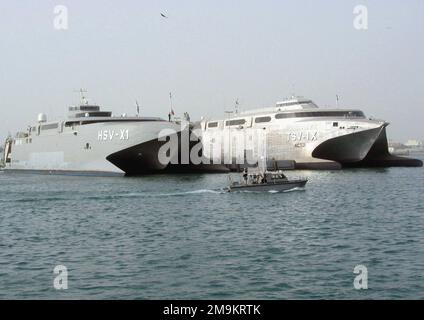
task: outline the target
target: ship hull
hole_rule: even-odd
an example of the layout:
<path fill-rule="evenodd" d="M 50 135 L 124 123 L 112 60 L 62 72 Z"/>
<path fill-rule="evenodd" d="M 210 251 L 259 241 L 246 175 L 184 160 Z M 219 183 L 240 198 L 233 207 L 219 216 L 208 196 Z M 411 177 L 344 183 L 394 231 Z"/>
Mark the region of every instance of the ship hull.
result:
<path fill-rule="evenodd" d="M 266 134 L 252 143 L 257 146 L 266 144 L 265 156 L 268 163 L 268 168 L 311 170 L 336 170 L 352 167 L 389 167 L 393 166 L 414 167 L 419 167 L 424 164 L 419 160 L 394 156 L 389 153 L 387 141 L 386 130 L 388 123 L 366 119 L 333 119 L 325 121 L 316 120 L 285 123 L 258 128 Z M 223 163 L 232 171 L 239 171 L 253 164 L 246 161 L 246 157 L 229 157 L 243 149 L 250 137 L 254 137 L 258 129 L 253 126 L 248 128 L 216 130 L 203 129 L 204 150 L 207 158 L 216 163 L 226 158 L 230 158 L 230 163 Z M 254 154 L 253 158 L 259 160 L 264 155 L 257 150 L 245 150 L 241 152 Z M 238 136 L 243 143 L 226 143 L 222 141 L 235 141 Z M 202 128 L 207 128 L 204 123 Z"/>
<path fill-rule="evenodd" d="M 114 153 L 106 157 L 107 160 L 121 170 L 127 175 L 138 175 L 142 174 L 160 172 L 166 169 L 168 165 L 167 163 L 161 163 L 158 156 L 160 149 L 166 142 L 156 140 L 151 140 Z"/>
<path fill-rule="evenodd" d="M 394 155 L 390 154 L 388 144 L 387 136 L 385 127 L 380 133 L 374 144 L 372 146 L 367 154 L 361 161 L 350 163 L 343 163 L 343 167 L 422 167 L 423 163 L 420 159 L 407 158 Z"/>
<path fill-rule="evenodd" d="M 384 127 L 383 125 L 381 127 L 348 134 L 333 138 L 327 140 L 317 146 L 312 153 L 312 157 L 315 158 L 329 160 L 341 163 L 352 163 L 360 161 L 364 159 L 376 141 Z"/>
<path fill-rule="evenodd" d="M 362 168 L 385 167 L 423 167 L 423 162 L 417 159 L 402 157 L 390 154 L 388 147 L 386 128 L 386 124 L 381 127 L 363 131 L 342 136 L 330 139 L 318 145 L 311 154 L 311 161 L 306 161 L 303 159 L 293 161 L 287 165 L 287 161 L 280 161 L 280 168 L 304 170 L 339 170 L 345 168 Z M 271 166 L 275 165 L 271 162 Z"/>
<path fill-rule="evenodd" d="M 317 146 L 312 153 L 313 160 L 309 162 L 304 160 L 298 161 L 293 161 L 291 168 L 303 170 L 338 170 L 344 168 L 361 168 L 384 167 L 422 167 L 423 163 L 420 159 L 407 158 L 389 154 L 386 130 L 386 124 L 381 127 L 363 131 L 342 136 L 330 139 Z M 326 161 L 317 161 L 317 159 L 322 159 Z"/>
<path fill-rule="evenodd" d="M 23 174 L 46 175 L 52 175 L 75 176 L 98 177 L 121 177 L 127 175 L 123 172 L 101 171 L 89 171 L 67 170 L 44 170 L 22 169 L 14 169 L 6 168 L 2 171 L 7 174 Z"/>
<path fill-rule="evenodd" d="M 78 175 L 120 176 L 124 175 L 162 171 L 168 163 L 161 164 L 158 159 L 158 150 L 165 142 L 160 139 L 163 130 L 168 130 L 168 135 L 178 134 L 179 125 L 164 121 L 140 122 L 117 122 L 98 123 L 79 126 L 75 128 L 62 128 L 60 132 L 54 130 L 36 135 L 31 135 L 15 141 L 11 148 L 10 161 L 5 168 L 5 172 Z M 178 150 L 170 150 L 170 152 L 178 153 Z"/>

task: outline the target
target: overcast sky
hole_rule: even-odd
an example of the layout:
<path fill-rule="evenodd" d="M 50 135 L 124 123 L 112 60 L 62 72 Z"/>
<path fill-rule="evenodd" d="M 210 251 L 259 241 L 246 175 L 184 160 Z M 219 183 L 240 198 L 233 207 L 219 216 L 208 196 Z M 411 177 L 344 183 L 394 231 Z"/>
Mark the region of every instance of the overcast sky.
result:
<path fill-rule="evenodd" d="M 173 93 L 176 114 L 188 111 L 194 120 L 204 116 L 222 116 L 225 110 L 232 109 L 237 98 L 244 109 L 274 105 L 276 101 L 293 94 L 309 97 L 322 106 L 334 106 L 336 93 L 340 96 L 340 106 L 360 108 L 369 116 L 385 119 L 391 123 L 388 129 L 389 137 L 402 141 L 412 138 L 424 139 L 424 0 L 393 1 L 307 0 L 279 1 L 180 0 L 176 1 L 92 0 L 35 1 L 31 0 L 1 0 L 0 8 L 0 138 L 24 128 L 35 120 L 38 113 L 45 112 L 51 120 L 65 116 L 67 106 L 78 102 L 78 95 L 73 91 L 83 88 L 88 89 L 90 101 L 98 103 L 117 113 L 135 113 L 134 99 L 140 100 L 143 115 L 166 117 L 169 110 L 169 92 Z M 353 8 L 361 3 L 368 7 L 369 30 L 355 30 Z M 69 29 L 58 31 L 53 26 L 55 5 L 65 5 L 68 9 Z M 163 12 L 168 18 L 160 17 Z"/>

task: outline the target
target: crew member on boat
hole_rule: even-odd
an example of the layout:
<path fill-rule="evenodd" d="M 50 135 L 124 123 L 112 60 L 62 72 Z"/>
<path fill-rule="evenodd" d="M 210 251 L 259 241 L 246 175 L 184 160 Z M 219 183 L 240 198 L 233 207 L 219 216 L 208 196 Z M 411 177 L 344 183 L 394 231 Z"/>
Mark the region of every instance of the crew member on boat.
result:
<path fill-rule="evenodd" d="M 246 185 L 248 181 L 248 172 L 246 167 L 243 171 L 243 178 Z"/>

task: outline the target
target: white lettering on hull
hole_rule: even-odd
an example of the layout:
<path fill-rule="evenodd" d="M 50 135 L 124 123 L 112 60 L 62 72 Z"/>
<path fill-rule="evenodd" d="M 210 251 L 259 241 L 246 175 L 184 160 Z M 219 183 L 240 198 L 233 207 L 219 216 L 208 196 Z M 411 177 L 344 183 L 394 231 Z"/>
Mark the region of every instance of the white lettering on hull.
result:
<path fill-rule="evenodd" d="M 98 140 L 101 141 L 123 140 L 129 140 L 129 130 L 127 129 L 122 129 L 118 131 L 114 130 L 102 130 L 98 131 Z"/>
<path fill-rule="evenodd" d="M 318 137 L 318 133 L 317 131 L 313 132 L 307 131 L 301 131 L 297 132 L 291 132 L 287 133 L 287 142 L 292 142 L 313 141 L 317 141 Z"/>

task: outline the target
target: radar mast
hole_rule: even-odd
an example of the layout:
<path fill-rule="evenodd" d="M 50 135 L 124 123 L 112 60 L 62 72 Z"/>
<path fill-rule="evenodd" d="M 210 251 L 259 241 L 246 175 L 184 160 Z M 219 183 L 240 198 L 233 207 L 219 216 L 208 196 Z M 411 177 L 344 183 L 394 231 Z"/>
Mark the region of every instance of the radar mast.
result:
<path fill-rule="evenodd" d="M 89 92 L 85 89 L 82 88 L 77 91 L 74 92 L 78 92 L 80 94 L 81 104 L 84 105 L 88 105 L 88 101 L 85 95 L 84 94 Z"/>

